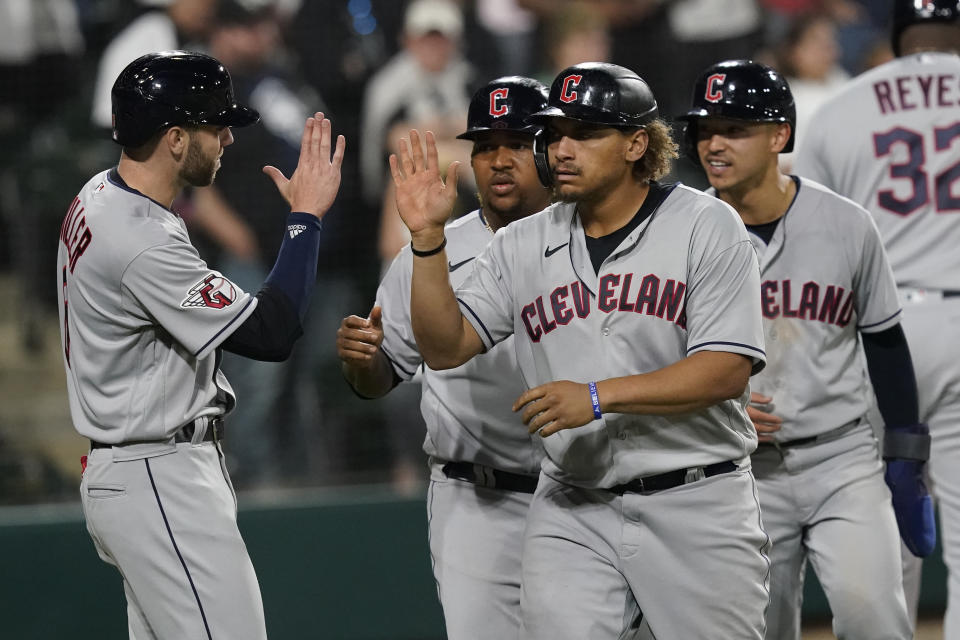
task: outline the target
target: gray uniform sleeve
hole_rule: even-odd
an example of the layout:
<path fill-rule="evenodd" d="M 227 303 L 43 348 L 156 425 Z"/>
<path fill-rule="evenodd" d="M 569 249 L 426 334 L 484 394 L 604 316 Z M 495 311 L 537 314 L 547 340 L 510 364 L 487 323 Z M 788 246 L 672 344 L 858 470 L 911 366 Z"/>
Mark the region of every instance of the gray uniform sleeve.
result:
<path fill-rule="evenodd" d="M 828 165 L 827 148 L 821 139 L 827 130 L 826 125 L 816 127 L 809 127 L 797 151 L 794 166 L 794 174 L 813 180 L 836 191 L 836 182 Z M 820 110 L 811 121 L 822 123 L 829 119 L 827 115 Z"/>
<path fill-rule="evenodd" d="M 463 314 L 472 325 L 482 340 L 486 350 L 514 333 L 514 294 L 512 284 L 512 263 L 510 259 L 510 239 L 516 235 L 511 227 L 506 227 L 495 235 L 492 241 L 478 257 L 473 271 L 464 283 L 457 289 L 456 294 Z"/>
<path fill-rule="evenodd" d="M 704 350 L 733 352 L 748 356 L 754 363 L 753 372 L 758 373 L 765 364 L 763 329 L 761 311 L 759 266 L 755 251 L 738 217 L 734 219 L 737 214 L 719 201 L 715 201 L 722 209 L 712 206 L 702 213 L 701 224 L 696 226 L 690 254 L 692 275 L 686 302 L 686 317 L 688 333 L 687 355 Z"/>
<path fill-rule="evenodd" d="M 384 334 L 381 349 L 391 363 L 396 374 L 402 379 L 409 380 L 423 362 L 413 334 L 410 313 L 410 287 L 412 272 L 412 256 L 408 245 L 395 258 L 379 286 L 376 295 L 376 304 L 382 308 L 382 319 Z"/>
<path fill-rule="evenodd" d="M 256 308 L 256 299 L 218 272 L 208 267 L 190 244 L 175 243 L 150 248 L 137 255 L 125 269 L 121 281 L 124 305 L 140 309 L 198 359 L 203 358 L 222 343 Z"/>
<path fill-rule="evenodd" d="M 858 249 L 861 258 L 854 276 L 855 296 L 859 331 L 867 333 L 879 332 L 890 328 L 900 321 L 901 311 L 894 274 L 890 265 L 877 227 L 871 216 L 867 211 L 857 207 L 859 215 L 861 245 Z"/>

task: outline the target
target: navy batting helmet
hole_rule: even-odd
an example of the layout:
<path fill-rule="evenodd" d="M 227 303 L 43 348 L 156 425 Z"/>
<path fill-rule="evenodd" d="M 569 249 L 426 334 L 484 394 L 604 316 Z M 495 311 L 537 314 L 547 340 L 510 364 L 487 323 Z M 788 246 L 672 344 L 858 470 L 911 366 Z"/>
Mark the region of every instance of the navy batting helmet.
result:
<path fill-rule="evenodd" d="M 560 117 L 618 128 L 642 127 L 658 117 L 658 107 L 652 92 L 644 80 L 627 68 L 610 63 L 588 62 L 569 67 L 558 74 L 551 86 L 546 107 L 528 118 L 530 122 L 544 125 L 549 118 Z M 535 138 L 534 153 L 538 174 L 544 185 L 550 186 L 554 180 L 549 164 L 544 136 Z"/>
<path fill-rule="evenodd" d="M 895 55 L 900 56 L 900 37 L 903 31 L 911 25 L 923 23 L 952 23 L 960 19 L 960 0 L 894 0 L 892 18 L 892 45 Z"/>
<path fill-rule="evenodd" d="M 618 65 L 607 63 L 588 62 L 568 67 L 557 76 L 551 85 L 547 107 L 531 116 L 530 122 L 542 122 L 551 117 L 562 117 L 619 128 L 640 127 L 654 120 L 658 116 L 657 103 L 647 83 L 631 70 Z"/>
<path fill-rule="evenodd" d="M 461 139 L 474 140 L 481 134 L 491 131 L 513 131 L 535 135 L 541 130 L 540 126 L 526 121 L 527 117 L 543 109 L 547 104 L 547 87 L 536 80 L 519 76 L 508 76 L 495 79 L 488 83 L 475 92 L 469 105 L 466 131 L 457 137 Z"/>
<path fill-rule="evenodd" d="M 686 136 L 686 152 L 697 159 L 697 119 L 708 117 L 716 117 L 759 122 L 789 122 L 791 129 L 790 137 L 782 152 L 789 153 L 794 147 L 796 123 L 796 111 L 794 98 L 787 82 L 781 74 L 768 66 L 748 60 L 729 60 L 714 65 L 708 68 L 699 76 L 694 89 L 691 109 L 677 119 L 687 121 Z"/>
<path fill-rule="evenodd" d="M 112 88 L 113 140 L 123 146 L 136 147 L 145 143 L 155 134 L 168 127 L 176 125 L 198 125 L 205 124 L 236 127 L 246 126 L 259 121 L 259 113 L 235 102 L 230 74 L 219 61 L 205 54 L 182 51 L 165 51 L 145 55 L 133 61 L 119 75 Z"/>

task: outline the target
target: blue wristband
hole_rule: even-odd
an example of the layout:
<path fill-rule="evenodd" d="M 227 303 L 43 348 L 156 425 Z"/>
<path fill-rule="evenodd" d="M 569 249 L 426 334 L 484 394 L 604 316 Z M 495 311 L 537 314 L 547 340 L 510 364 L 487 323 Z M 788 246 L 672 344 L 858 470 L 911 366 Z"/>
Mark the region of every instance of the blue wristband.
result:
<path fill-rule="evenodd" d="M 600 419 L 602 416 L 596 383 L 592 381 L 588 383 L 588 387 L 592 403 L 594 419 Z"/>

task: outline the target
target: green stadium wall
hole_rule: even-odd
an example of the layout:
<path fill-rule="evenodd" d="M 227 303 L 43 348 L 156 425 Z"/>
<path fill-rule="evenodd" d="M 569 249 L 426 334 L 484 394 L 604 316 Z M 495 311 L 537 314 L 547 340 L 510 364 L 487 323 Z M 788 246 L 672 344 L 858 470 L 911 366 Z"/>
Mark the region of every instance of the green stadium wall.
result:
<path fill-rule="evenodd" d="M 270 640 L 340 639 L 345 640 L 440 640 L 444 638 L 442 615 L 437 598 L 426 541 L 426 514 L 424 496 L 402 497 L 384 488 L 346 488 L 240 497 L 239 523 L 260 580 Z M 121 640 L 126 638 L 125 602 L 118 573 L 99 559 L 85 529 L 79 504 L 0 507 L 0 548 L 5 549 L 0 590 L 0 617 L 3 637 L 21 639 Z M 938 548 L 925 563 L 920 611 L 935 615 L 943 610 L 946 598 L 946 571 Z M 804 616 L 822 618 L 830 615 L 825 596 L 810 572 L 805 587 Z"/>

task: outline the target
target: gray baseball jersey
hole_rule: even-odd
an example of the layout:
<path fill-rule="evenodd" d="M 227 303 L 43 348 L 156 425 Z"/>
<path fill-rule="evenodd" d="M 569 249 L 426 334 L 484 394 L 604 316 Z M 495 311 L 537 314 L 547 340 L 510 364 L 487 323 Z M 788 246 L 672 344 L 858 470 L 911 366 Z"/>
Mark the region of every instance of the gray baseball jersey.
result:
<path fill-rule="evenodd" d="M 923 53 L 897 59 L 856 77 L 844 91 L 823 106 L 814 118 L 816 125 L 807 132 L 797 155 L 796 172 L 820 183 L 864 206 L 874 215 L 899 285 L 936 289 L 960 289 L 960 215 L 960 92 L 960 55 L 941 53 Z"/>
<path fill-rule="evenodd" d="M 871 404 L 872 388 L 863 368 L 857 332 L 880 332 L 899 323 L 901 312 L 896 287 L 878 232 L 867 210 L 812 181 L 801 178 L 794 202 L 775 230 L 768 246 L 755 234 L 749 234 L 757 250 L 760 266 L 762 311 L 764 320 L 767 367 L 751 379 L 751 390 L 772 397 L 776 414 L 784 420 L 781 430 L 772 435 L 776 441 L 785 441 L 819 435 L 863 417 Z"/>
<path fill-rule="evenodd" d="M 476 269 L 457 292 L 465 317 L 472 323 L 487 349 L 513 333 L 520 370 L 530 387 L 557 380 L 585 382 L 658 370 L 703 349 L 744 354 L 761 367 L 764 359 L 756 254 L 736 213 L 728 205 L 680 184 L 672 190 L 651 217 L 631 232 L 616 251 L 605 260 L 598 276 L 591 263 L 580 221 L 573 204 L 560 203 L 505 228 L 478 259 Z M 584 487 L 610 487 L 641 476 L 747 457 L 756 447 L 756 433 L 745 412 L 747 393 L 741 398 L 679 416 L 610 414 L 576 429 L 563 430 L 545 439 L 544 471 L 559 480 Z"/>
<path fill-rule="evenodd" d="M 517 414 L 511 410 L 512 400 L 527 388 L 518 369 L 512 338 L 508 338 L 488 351 L 457 368 L 437 372 L 424 366 L 421 408 L 427 428 L 424 450 L 431 457 L 431 479 L 428 498 L 429 542 L 448 638 L 519 638 L 521 565 L 523 536 L 531 494 L 486 488 L 446 477 L 442 469 L 446 461 L 468 462 L 499 470 L 534 476 L 539 473 L 543 451 L 539 436 L 530 435 Z M 410 306 L 412 255 L 408 245 L 394 260 L 377 291 L 377 302 L 383 309 L 384 338 L 381 348 L 398 375 L 408 380 L 423 363 L 411 329 Z M 476 257 L 495 237 L 478 209 L 446 226 L 447 254 L 451 285 L 457 287 L 475 268 Z"/>
<path fill-rule="evenodd" d="M 782 429 L 772 436 L 782 447 L 762 444 L 752 456 L 764 526 L 771 538 L 771 582 L 766 637 L 772 640 L 799 640 L 803 573 L 809 557 L 828 596 L 838 638 L 910 638 L 911 630 L 903 595 L 898 531 L 873 432 L 865 421 L 872 390 L 862 363 L 858 332 L 879 332 L 898 324 L 901 315 L 895 282 L 877 230 L 868 211 L 812 181 L 799 178 L 794 200 L 768 243 L 750 233 L 759 256 L 767 367 L 750 381 L 752 390 L 773 397 L 774 413 L 783 419 Z M 791 444 L 818 435 L 816 441 Z"/>
<path fill-rule="evenodd" d="M 518 369 L 512 338 L 508 337 L 489 351 L 459 367 L 445 371 L 424 370 L 421 408 L 427 428 L 424 450 L 428 455 L 442 460 L 472 462 L 511 472 L 532 475 L 539 473 L 542 450 L 539 437 L 529 435 L 516 413 L 511 410 L 512 400 L 528 388 Z M 409 303 L 412 268 L 412 255 L 408 245 L 399 253 L 386 274 L 377 291 L 377 302 L 383 309 L 384 338 L 381 348 L 392 364 L 396 373 L 405 379 L 410 379 L 422 363 L 411 326 Z M 495 236 L 484 222 L 478 209 L 446 226 L 448 268 L 452 285 L 455 289 L 473 272 L 477 257 Z"/>
<path fill-rule="evenodd" d="M 236 401 L 217 365 L 216 349 L 254 309 L 257 301 L 219 273 L 208 268 L 191 245 L 182 221 L 174 213 L 124 184 L 114 168 L 90 179 L 70 206 L 61 229 L 57 266 L 62 344 L 72 418 L 78 433 L 99 443 L 90 450 L 80 488 L 87 528 L 102 559 L 117 566 L 123 578 L 131 638 L 228 638 L 264 640 L 266 636 L 263 608 L 255 572 L 236 524 L 236 501 L 218 442 L 210 441 L 209 416 L 229 413 Z M 196 425 L 190 442 L 178 442 L 174 435 L 190 421 Z"/>
<path fill-rule="evenodd" d="M 608 413 L 589 424 L 545 437 L 546 458 L 525 528 L 521 589 L 522 639 L 634 637 L 639 610 L 656 638 L 732 637 L 761 639 L 767 601 L 767 544 L 747 455 L 756 447 L 756 436 L 745 412 L 746 395 L 706 409 L 670 417 Z M 587 249 L 584 232 L 574 204 L 555 204 L 498 232 L 465 283 L 457 291 L 461 307 L 488 349 L 512 334 L 520 370 L 530 387 L 561 379 L 585 382 L 658 370 L 702 350 L 722 350 L 746 355 L 760 368 L 764 360 L 757 260 L 742 223 L 729 206 L 700 192 L 678 185 L 595 271 Z M 622 482 L 669 471 L 681 473 L 686 484 L 659 491 L 609 490 Z M 730 471 L 708 477 L 702 466 L 726 462 Z M 650 582 L 650 576 L 671 576 Z"/>
<path fill-rule="evenodd" d="M 63 295 L 58 299 L 71 414 L 78 433 L 99 442 L 156 441 L 170 438 L 181 427 L 199 415 L 229 411 L 236 404 L 231 388 L 216 366 L 215 349 L 254 310 L 257 300 L 205 264 L 189 241 L 183 221 L 175 213 L 112 179 L 110 170 L 97 175 L 86 184 L 72 204 L 62 226 L 56 270 Z"/>
<path fill-rule="evenodd" d="M 862 205 L 873 215 L 888 253 L 905 308 L 903 323 L 917 377 L 921 420 L 929 424 L 932 440 L 929 470 L 937 500 L 945 560 L 949 567 L 960 567 L 960 450 L 951 443 L 960 435 L 960 365 L 955 346 L 960 343 L 960 298 L 955 295 L 960 289 L 960 129 L 960 55 L 928 52 L 901 57 L 863 73 L 820 109 L 798 152 L 796 171 L 819 182 Z M 945 636 L 960 635 L 960 572 L 950 571 Z M 904 550 L 905 583 L 908 604 L 914 617 L 919 596 L 920 561 Z"/>

